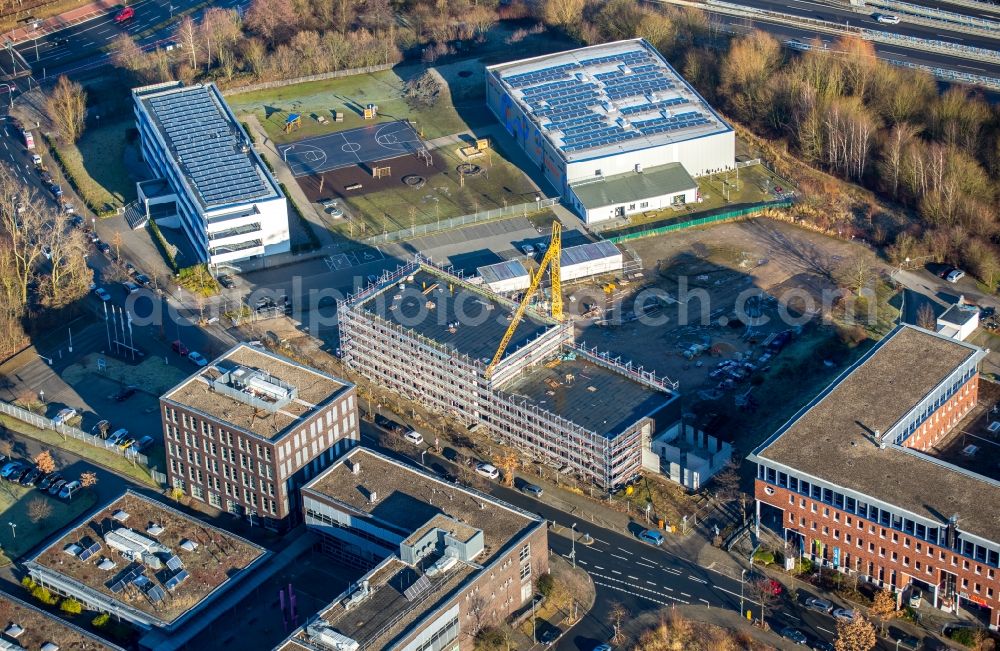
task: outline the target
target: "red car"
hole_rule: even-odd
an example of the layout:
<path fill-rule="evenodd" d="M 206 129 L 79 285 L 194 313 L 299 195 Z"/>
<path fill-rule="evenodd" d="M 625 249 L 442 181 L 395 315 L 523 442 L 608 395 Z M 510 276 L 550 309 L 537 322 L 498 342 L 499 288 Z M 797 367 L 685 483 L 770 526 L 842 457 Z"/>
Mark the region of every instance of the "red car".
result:
<path fill-rule="evenodd" d="M 187 356 L 190 351 L 180 340 L 175 340 L 171 345 L 172 350 L 182 356 Z"/>
<path fill-rule="evenodd" d="M 115 22 L 120 24 L 130 20 L 134 17 L 135 13 L 134 8 L 126 6 L 115 17 Z"/>

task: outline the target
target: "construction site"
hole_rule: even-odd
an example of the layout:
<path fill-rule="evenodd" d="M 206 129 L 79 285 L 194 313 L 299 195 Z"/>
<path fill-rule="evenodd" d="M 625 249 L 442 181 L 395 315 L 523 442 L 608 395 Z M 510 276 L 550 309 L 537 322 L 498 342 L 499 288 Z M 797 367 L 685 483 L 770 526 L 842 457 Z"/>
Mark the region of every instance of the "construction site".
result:
<path fill-rule="evenodd" d="M 643 464 L 643 453 L 656 433 L 676 422 L 678 415 L 669 407 L 677 397 L 677 384 L 611 353 L 585 347 L 576 341 L 573 322 L 563 316 L 560 274 L 560 232 L 557 224 L 549 246 L 520 301 L 514 301 L 421 256 L 338 303 L 341 350 L 345 363 L 365 377 L 436 412 L 451 416 L 471 427 L 481 427 L 532 459 L 558 466 L 563 473 L 572 474 L 610 491 L 637 475 Z M 547 275 L 549 287 L 540 287 Z"/>

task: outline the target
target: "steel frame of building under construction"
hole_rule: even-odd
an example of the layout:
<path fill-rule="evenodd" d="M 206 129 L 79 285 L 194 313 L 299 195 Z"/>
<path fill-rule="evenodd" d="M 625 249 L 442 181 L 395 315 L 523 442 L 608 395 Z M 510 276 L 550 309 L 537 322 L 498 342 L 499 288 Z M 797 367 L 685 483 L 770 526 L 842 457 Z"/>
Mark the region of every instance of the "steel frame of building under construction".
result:
<path fill-rule="evenodd" d="M 525 318 L 546 326 L 541 333 L 511 345 L 511 352 L 501 359 L 488 379 L 485 374 L 490 358 L 476 358 L 366 308 L 370 301 L 386 297 L 402 283 L 414 283 L 414 273 L 431 273 L 452 288 L 468 291 L 505 310 L 514 311 L 516 303 L 419 258 L 338 303 L 340 345 L 344 361 L 363 376 L 389 390 L 420 403 L 435 412 L 452 415 L 468 425 L 479 424 L 523 452 L 542 461 L 552 461 L 609 491 L 634 477 L 642 466 L 642 451 L 658 428 L 666 424 L 658 421 L 676 397 L 676 384 L 610 356 L 581 346 L 574 341 L 573 323 L 568 320 L 560 323 L 531 308 Z M 585 391 L 607 391 L 609 397 L 619 390 L 638 400 L 625 418 L 602 432 L 598 414 L 585 414 L 588 418 L 561 415 L 546 407 L 552 399 L 549 391 L 511 387 L 523 383 L 524 377 L 552 368 L 563 355 L 588 368 L 587 379 L 576 386 L 577 398 Z M 590 408 L 576 404 L 573 413 Z"/>

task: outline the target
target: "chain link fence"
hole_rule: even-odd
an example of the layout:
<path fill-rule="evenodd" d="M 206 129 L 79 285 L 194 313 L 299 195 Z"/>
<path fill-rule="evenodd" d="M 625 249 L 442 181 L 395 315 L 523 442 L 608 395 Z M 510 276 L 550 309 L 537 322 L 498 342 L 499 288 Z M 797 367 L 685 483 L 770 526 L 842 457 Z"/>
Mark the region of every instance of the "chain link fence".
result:
<path fill-rule="evenodd" d="M 368 238 L 365 243 L 375 245 L 406 240 L 473 224 L 508 217 L 527 216 L 556 205 L 561 201 L 559 197 L 542 199 L 535 202 L 528 202 L 451 218 L 396 231 L 385 233 Z"/>
<path fill-rule="evenodd" d="M 112 452 L 146 468 L 153 479 L 161 484 L 166 484 L 166 475 L 149 467 L 149 460 L 147 456 L 130 448 L 123 450 L 115 445 L 108 446 L 106 441 L 100 437 L 89 434 L 73 426 L 57 423 L 48 418 L 4 401 L 0 401 L 0 412 L 40 429 L 54 431 L 62 436 L 77 439 L 97 448 Z"/>

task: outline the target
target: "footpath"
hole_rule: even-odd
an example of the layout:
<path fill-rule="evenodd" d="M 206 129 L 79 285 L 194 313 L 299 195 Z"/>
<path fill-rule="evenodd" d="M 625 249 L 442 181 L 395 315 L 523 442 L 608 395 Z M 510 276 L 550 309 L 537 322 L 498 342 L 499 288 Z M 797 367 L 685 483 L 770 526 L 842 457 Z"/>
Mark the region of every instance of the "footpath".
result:
<path fill-rule="evenodd" d="M 4 34 L 3 38 L 15 45 L 40 37 L 107 14 L 119 8 L 120 4 L 112 0 L 100 0 L 68 11 L 61 14 L 18 27 Z"/>

